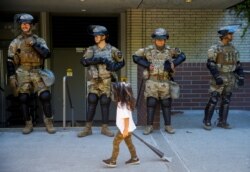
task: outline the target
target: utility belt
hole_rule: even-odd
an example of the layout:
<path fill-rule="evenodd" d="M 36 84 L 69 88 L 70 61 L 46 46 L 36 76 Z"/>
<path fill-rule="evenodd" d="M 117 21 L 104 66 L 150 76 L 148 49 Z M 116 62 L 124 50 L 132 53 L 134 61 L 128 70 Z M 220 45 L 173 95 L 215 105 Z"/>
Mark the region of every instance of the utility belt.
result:
<path fill-rule="evenodd" d="M 159 81 L 157 82 L 162 81 L 169 81 L 170 77 L 167 75 L 151 75 L 150 74 L 149 79 L 153 81 Z"/>
<path fill-rule="evenodd" d="M 20 68 L 24 70 L 29 70 L 36 69 L 40 69 L 41 67 L 41 65 L 39 64 L 34 64 L 36 65 L 32 64 L 30 65 L 22 65 L 18 68 Z M 33 67 L 33 65 L 34 65 L 34 66 Z"/>
<path fill-rule="evenodd" d="M 112 77 L 110 76 L 108 77 L 103 77 L 93 78 L 93 80 L 100 82 L 107 79 L 112 79 Z"/>
<path fill-rule="evenodd" d="M 235 65 L 223 65 L 219 64 L 217 65 L 218 67 L 219 72 L 224 73 L 230 73 L 234 71 L 236 67 Z"/>

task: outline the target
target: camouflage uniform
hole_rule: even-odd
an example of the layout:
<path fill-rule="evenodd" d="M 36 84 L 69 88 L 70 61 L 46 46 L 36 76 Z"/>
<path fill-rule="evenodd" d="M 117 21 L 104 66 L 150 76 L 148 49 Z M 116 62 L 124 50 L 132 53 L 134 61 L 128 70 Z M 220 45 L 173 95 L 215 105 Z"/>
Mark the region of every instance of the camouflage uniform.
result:
<path fill-rule="evenodd" d="M 42 68 L 44 60 L 50 56 L 50 52 L 44 40 L 31 32 L 31 29 L 33 25 L 33 16 L 26 14 L 17 14 L 15 17 L 16 21 L 21 25 L 30 25 L 30 30 L 26 32 L 22 30 L 22 34 L 18 36 L 11 42 L 8 50 L 7 67 L 8 76 L 10 79 L 10 83 L 11 87 L 15 90 L 14 94 L 19 97 L 21 109 L 22 114 L 26 122 L 25 128 L 23 129 L 23 133 L 26 134 L 30 133 L 33 129 L 32 119 L 29 113 L 29 107 L 28 105 L 31 91 L 37 93 L 42 104 L 45 117 L 44 118 L 46 129 L 49 133 L 54 133 L 56 132 L 53 126 L 52 120 L 51 99 L 51 95 L 48 87 L 42 77 Z"/>
<path fill-rule="evenodd" d="M 157 47 L 155 43 L 155 45 L 151 45 L 145 48 L 140 49 L 134 53 L 133 58 L 134 62 L 139 65 L 145 67 L 144 73 L 144 79 L 146 79 L 144 97 L 145 95 L 147 106 L 147 126 L 143 134 L 150 134 L 153 130 L 153 123 L 155 110 L 158 102 L 160 102 L 162 109 L 165 125 L 165 130 L 173 135 L 174 131 L 171 126 L 171 108 L 172 100 L 171 91 L 173 80 L 172 76 L 174 72 L 172 68 L 172 64 L 175 67 L 183 62 L 186 58 L 184 54 L 177 48 L 172 49 L 168 46 L 164 45 L 164 47 Z M 152 35 L 153 40 L 154 39 L 164 40 L 168 39 L 168 34 L 165 29 L 161 28 L 157 28 Z M 149 70 L 151 65 L 154 66 L 153 70 Z"/>
<path fill-rule="evenodd" d="M 231 128 L 227 122 L 228 113 L 229 109 L 229 104 L 231 100 L 232 92 L 235 87 L 244 85 L 244 74 L 242 66 L 239 60 L 239 53 L 231 43 L 225 44 L 222 42 L 224 38 L 228 34 L 233 34 L 235 31 L 230 28 L 232 27 L 224 27 L 217 32 L 221 35 L 221 41 L 214 45 L 210 47 L 208 51 L 208 55 L 207 66 L 212 76 L 210 83 L 210 97 L 208 102 L 205 108 L 205 113 L 203 121 L 205 130 L 211 130 L 211 120 L 217 103 L 219 98 L 221 98 L 221 102 L 219 110 L 219 117 L 217 126 L 228 129 Z"/>
<path fill-rule="evenodd" d="M 232 92 L 233 88 L 235 88 L 236 84 L 236 79 L 235 74 L 234 72 L 237 66 L 237 62 L 239 59 L 239 53 L 231 43 L 225 47 L 221 41 L 219 41 L 218 44 L 211 46 L 209 50 L 208 51 L 208 59 L 212 61 L 215 61 L 216 63 L 217 68 L 224 83 L 220 85 L 216 85 L 216 83 L 215 78 L 211 78 L 210 85 L 210 92 L 218 92 L 219 94 Z"/>
<path fill-rule="evenodd" d="M 164 62 L 168 60 L 172 61 L 172 57 L 173 55 L 171 51 L 170 47 L 166 46 L 163 50 L 157 50 L 155 46 L 151 45 L 146 48 L 142 49 L 140 49 L 134 53 L 136 54 L 134 55 L 143 57 L 154 66 L 154 70 L 149 71 L 148 69 L 145 69 L 143 73 L 145 78 L 147 79 L 145 85 L 145 90 L 144 94 L 145 98 L 149 97 L 153 97 L 157 99 L 163 99 L 170 98 L 170 78 L 173 73 L 172 71 L 165 71 L 164 68 Z"/>
<path fill-rule="evenodd" d="M 85 52 L 82 59 L 81 58 L 81 63 L 83 66 L 88 68 L 88 80 L 87 84 L 88 90 L 88 102 L 87 121 L 84 130 L 79 133 L 77 137 L 83 137 L 92 134 L 92 129 L 91 131 L 92 123 L 94 117 L 98 100 L 100 100 L 101 109 L 102 117 L 102 128 L 101 133 L 108 136 L 115 136 L 107 127 L 109 118 L 109 109 L 111 101 L 111 83 L 113 78 L 116 77 L 116 71 L 120 70 L 125 64 L 124 59 L 120 51 L 116 48 L 105 42 L 105 47 L 99 49 L 98 45 L 90 46 Z M 100 35 L 101 36 L 105 35 L 105 36 L 109 35 L 107 29 L 103 26 L 95 25 L 91 25 L 89 31 L 91 35 L 96 36 Z"/>
<path fill-rule="evenodd" d="M 111 81 L 112 77 L 116 77 L 116 72 L 107 70 L 107 65 L 103 63 L 99 63 L 99 64 L 89 66 L 88 69 L 88 93 L 93 93 L 99 96 L 103 94 L 105 94 L 109 97 L 110 97 L 111 87 Z M 96 45 L 89 47 L 86 51 L 83 57 L 84 58 L 97 58 L 95 59 L 101 58 L 105 59 L 111 63 L 119 62 L 123 62 L 123 58 L 117 55 L 120 51 L 116 48 L 108 44 L 102 49 L 98 48 L 98 46 Z"/>
<path fill-rule="evenodd" d="M 45 41 L 41 38 L 40 38 L 36 35 L 32 34 L 27 36 L 22 34 L 23 35 L 20 35 L 10 43 L 8 53 L 8 57 L 13 58 L 15 66 L 17 66 L 16 75 L 18 81 L 18 85 L 17 89 L 19 93 L 29 93 L 33 91 L 38 93 L 38 95 L 42 92 L 48 90 L 48 88 L 43 81 L 39 71 L 41 70 L 41 65 L 43 65 L 43 59 L 42 59 L 40 54 L 31 46 L 26 43 L 31 39 L 35 39 L 38 44 L 47 49 L 49 49 L 48 48 Z"/>

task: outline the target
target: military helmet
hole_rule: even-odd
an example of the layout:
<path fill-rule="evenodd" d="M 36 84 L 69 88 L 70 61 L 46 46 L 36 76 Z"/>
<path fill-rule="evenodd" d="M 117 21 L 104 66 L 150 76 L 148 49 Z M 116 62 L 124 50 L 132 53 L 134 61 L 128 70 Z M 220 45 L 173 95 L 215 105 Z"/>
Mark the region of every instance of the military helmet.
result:
<path fill-rule="evenodd" d="M 231 33 L 232 35 L 235 31 L 236 33 L 237 28 L 238 30 L 239 25 L 229 25 L 231 26 L 227 26 L 221 27 L 218 31 L 218 33 L 220 37 L 224 37 L 226 35 Z"/>
<path fill-rule="evenodd" d="M 47 87 L 48 87 L 54 84 L 55 80 L 55 77 L 52 71 L 48 69 L 42 69 L 44 70 L 40 70 L 39 73 L 43 80 L 43 81 Z"/>
<path fill-rule="evenodd" d="M 14 18 L 16 19 L 17 23 L 22 24 L 22 23 L 26 23 L 33 24 L 34 22 L 34 17 L 33 16 L 29 14 L 24 13 L 22 14 L 16 14 Z"/>
<path fill-rule="evenodd" d="M 108 35 L 108 31 L 106 27 L 99 25 L 90 25 L 88 28 L 88 30 L 89 34 L 94 36 L 99 35 Z"/>
<path fill-rule="evenodd" d="M 167 31 L 163 28 L 157 28 L 157 30 L 156 28 L 151 36 L 153 39 L 169 39 L 169 35 Z"/>

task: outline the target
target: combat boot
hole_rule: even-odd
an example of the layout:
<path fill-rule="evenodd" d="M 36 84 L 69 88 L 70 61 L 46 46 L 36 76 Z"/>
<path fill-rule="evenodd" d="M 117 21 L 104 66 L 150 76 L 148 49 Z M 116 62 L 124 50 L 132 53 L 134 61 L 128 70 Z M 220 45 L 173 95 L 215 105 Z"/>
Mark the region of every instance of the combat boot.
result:
<path fill-rule="evenodd" d="M 170 134 L 174 134 L 175 132 L 175 130 L 173 129 L 171 125 L 166 125 L 165 127 L 165 131 Z"/>
<path fill-rule="evenodd" d="M 115 136 L 114 135 L 114 133 L 110 130 L 109 129 L 107 124 L 103 124 L 101 130 L 101 134 L 111 137 Z"/>
<path fill-rule="evenodd" d="M 26 121 L 25 124 L 25 126 L 22 131 L 23 134 L 28 134 L 32 132 L 33 131 L 33 127 L 32 120 L 28 121 Z"/>
<path fill-rule="evenodd" d="M 86 122 L 85 128 L 83 129 L 84 130 L 77 134 L 79 135 L 76 136 L 80 137 L 84 137 L 90 135 L 92 135 L 92 122 Z"/>
<path fill-rule="evenodd" d="M 228 98 L 226 99 L 230 99 L 231 94 L 228 95 L 229 97 L 223 97 L 223 101 L 220 107 L 219 113 L 219 117 L 217 127 L 218 127 L 226 129 L 231 129 L 231 127 L 227 122 L 228 115 L 229 109 L 229 104 L 227 103 L 225 103 L 225 99 Z"/>
<path fill-rule="evenodd" d="M 218 127 L 226 129 L 232 129 L 232 127 L 226 122 L 221 122 L 219 121 L 217 125 L 217 127 Z"/>
<path fill-rule="evenodd" d="M 204 124 L 203 127 L 205 130 L 211 130 L 212 128 L 212 126 L 210 122 L 203 121 Z"/>
<path fill-rule="evenodd" d="M 205 115 L 203 121 L 203 125 L 204 123 L 203 128 L 206 130 L 210 130 L 212 129 L 211 120 L 214 112 L 215 106 L 215 104 L 209 103 L 208 103 L 205 108 Z"/>
<path fill-rule="evenodd" d="M 153 132 L 153 126 L 151 125 L 147 125 L 144 130 L 143 134 L 146 135 L 147 135 Z"/>
<path fill-rule="evenodd" d="M 53 118 L 49 118 L 45 117 L 44 120 L 45 125 L 46 129 L 46 130 L 49 134 L 53 134 L 57 132 L 56 131 L 54 127 L 53 126 Z"/>

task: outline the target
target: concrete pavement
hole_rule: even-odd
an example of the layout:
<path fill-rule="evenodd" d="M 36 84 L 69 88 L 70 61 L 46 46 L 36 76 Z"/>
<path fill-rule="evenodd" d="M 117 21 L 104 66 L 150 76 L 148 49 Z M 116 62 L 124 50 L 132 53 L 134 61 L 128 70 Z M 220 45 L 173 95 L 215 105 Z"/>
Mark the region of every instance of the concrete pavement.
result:
<path fill-rule="evenodd" d="M 141 165 L 125 165 L 124 162 L 130 158 L 129 152 L 124 143 L 121 143 L 119 156 L 117 162 L 117 167 L 113 169 L 107 168 L 102 164 L 102 160 L 110 157 L 112 149 L 112 143 L 113 139 L 100 134 L 100 127 L 93 127 L 93 135 L 83 138 L 77 138 L 76 135 L 83 128 L 68 128 L 65 130 L 61 128 L 57 128 L 58 132 L 54 135 L 50 135 L 45 132 L 43 127 L 34 129 L 34 132 L 28 135 L 23 135 L 20 128 L 10 129 L 0 129 L 0 172 L 7 172 L 83 172 L 87 171 L 100 172 L 104 171 L 121 172 L 136 172 L 140 171 L 147 172 L 226 172 L 250 172 L 250 115 L 249 111 L 230 110 L 228 122 L 232 125 L 233 129 L 227 130 L 215 127 L 211 131 L 207 131 L 202 128 L 203 111 L 186 111 L 182 114 L 177 114 L 172 117 L 172 122 L 173 126 L 176 130 L 176 134 L 170 135 L 161 130 L 156 130 L 150 135 L 146 136 L 142 134 L 144 127 L 138 127 L 135 133 L 141 137 L 147 142 L 153 145 L 165 153 L 165 155 L 172 158 L 172 162 L 167 162 L 163 161 L 141 142 L 133 136 L 133 141 L 140 159 Z M 116 127 L 111 127 L 112 131 L 116 131 Z M 217 117 L 215 113 L 214 122 Z"/>

